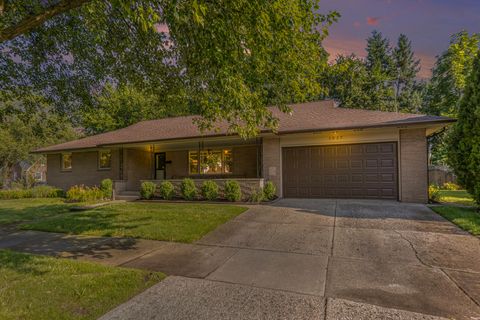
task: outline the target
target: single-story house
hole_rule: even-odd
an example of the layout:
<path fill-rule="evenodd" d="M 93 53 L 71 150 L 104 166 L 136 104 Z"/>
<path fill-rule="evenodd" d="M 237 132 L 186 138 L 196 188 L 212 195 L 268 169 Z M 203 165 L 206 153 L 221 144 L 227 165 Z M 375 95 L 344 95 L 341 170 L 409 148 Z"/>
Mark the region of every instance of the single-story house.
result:
<path fill-rule="evenodd" d="M 353 109 L 337 107 L 333 101 L 319 101 L 292 105 L 292 113 L 286 114 L 273 107 L 272 112 L 279 120 L 278 131 L 262 130 L 258 137 L 246 140 L 228 133 L 226 123 L 218 123 L 219 130 L 201 133 L 193 121 L 196 116 L 185 116 L 140 122 L 125 128 L 39 149 L 34 152 L 47 155 L 47 183 L 65 189 L 77 184 L 98 185 L 103 178 L 112 178 L 117 193 L 139 190 L 142 180 L 170 180 L 177 183 L 187 176 L 199 183 L 205 179 L 214 179 L 221 183 L 227 179 L 236 179 L 246 189 L 260 188 L 266 180 L 275 182 L 278 197 L 303 198 L 340 198 L 385 199 L 424 203 L 428 201 L 427 137 L 440 130 L 455 120 L 447 117 Z"/>

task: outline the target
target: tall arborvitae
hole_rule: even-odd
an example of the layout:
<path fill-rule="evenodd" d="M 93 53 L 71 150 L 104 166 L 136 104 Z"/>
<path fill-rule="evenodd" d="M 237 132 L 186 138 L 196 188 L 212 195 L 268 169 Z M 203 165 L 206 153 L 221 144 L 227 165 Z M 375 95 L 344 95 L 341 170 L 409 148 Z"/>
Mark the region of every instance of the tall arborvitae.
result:
<path fill-rule="evenodd" d="M 466 82 L 464 94 L 459 104 L 458 117 L 458 121 L 454 128 L 449 140 L 448 157 L 449 163 L 454 169 L 460 183 L 474 198 L 478 205 L 480 202 L 480 54 L 478 52 L 473 64 L 472 71 Z"/>

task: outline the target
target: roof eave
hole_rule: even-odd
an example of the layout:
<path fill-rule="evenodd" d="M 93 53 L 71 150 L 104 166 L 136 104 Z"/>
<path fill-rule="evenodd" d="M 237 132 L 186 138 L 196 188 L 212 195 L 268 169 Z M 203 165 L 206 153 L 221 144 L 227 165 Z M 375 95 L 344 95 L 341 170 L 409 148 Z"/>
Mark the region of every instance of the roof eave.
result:
<path fill-rule="evenodd" d="M 278 135 L 282 135 L 299 133 L 320 132 L 339 130 L 371 129 L 377 128 L 400 127 L 406 127 L 418 125 L 445 124 L 445 126 L 458 120 L 450 118 L 446 118 L 444 119 L 426 121 L 422 121 L 407 123 L 374 124 L 373 125 L 355 126 L 336 127 L 316 129 L 316 128 L 296 130 L 288 130 L 275 132 L 272 130 L 261 130 L 260 134 L 272 133 Z M 113 147 L 128 144 L 139 144 L 143 143 L 145 144 L 170 141 L 185 140 L 205 138 L 224 137 L 231 137 L 238 136 L 238 134 L 228 134 L 222 133 L 220 134 L 204 135 L 187 137 L 183 137 L 155 140 L 122 141 L 123 142 L 96 144 L 98 145 L 81 148 L 67 148 L 51 150 L 39 149 L 29 152 L 33 154 L 49 154 L 65 152 L 69 152 L 93 150 L 99 148 Z"/>

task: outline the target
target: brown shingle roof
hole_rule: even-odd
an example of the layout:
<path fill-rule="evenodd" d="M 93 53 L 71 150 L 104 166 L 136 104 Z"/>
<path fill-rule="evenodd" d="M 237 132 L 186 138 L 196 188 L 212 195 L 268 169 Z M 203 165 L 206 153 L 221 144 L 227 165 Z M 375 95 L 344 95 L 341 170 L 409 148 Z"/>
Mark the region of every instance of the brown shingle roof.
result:
<path fill-rule="evenodd" d="M 278 134 L 283 134 L 297 132 L 306 132 L 347 129 L 395 126 L 403 126 L 424 123 L 448 123 L 456 120 L 446 117 L 401 113 L 375 111 L 360 109 L 336 108 L 333 101 L 318 101 L 314 102 L 292 105 L 292 114 L 283 113 L 276 108 L 272 108 L 272 112 L 279 120 Z M 109 145 L 167 140 L 227 135 L 228 124 L 223 122 L 217 125 L 219 130 L 201 133 L 192 121 L 198 116 L 184 116 L 179 117 L 145 121 L 140 122 L 125 128 L 60 144 L 39 149 L 34 152 L 39 153 L 92 148 Z"/>

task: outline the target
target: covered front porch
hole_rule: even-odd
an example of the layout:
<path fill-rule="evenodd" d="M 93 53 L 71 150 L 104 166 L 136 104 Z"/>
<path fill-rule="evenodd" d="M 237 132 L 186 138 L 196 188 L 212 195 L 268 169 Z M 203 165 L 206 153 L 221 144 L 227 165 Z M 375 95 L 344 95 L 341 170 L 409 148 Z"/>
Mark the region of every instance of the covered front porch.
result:
<path fill-rule="evenodd" d="M 215 180 L 222 190 L 225 181 L 233 179 L 239 182 L 245 194 L 263 187 L 262 162 L 262 139 L 258 138 L 245 140 L 237 137 L 220 137 L 192 140 L 155 142 L 151 143 L 126 145 L 118 146 L 119 162 L 119 179 L 114 181 L 114 187 L 116 195 L 121 194 L 133 195 L 138 194 L 142 182 L 149 181 L 159 184 L 163 181 L 168 180 L 178 188 L 183 178 L 189 178 L 194 180 L 198 187 L 206 180 Z"/>

